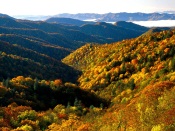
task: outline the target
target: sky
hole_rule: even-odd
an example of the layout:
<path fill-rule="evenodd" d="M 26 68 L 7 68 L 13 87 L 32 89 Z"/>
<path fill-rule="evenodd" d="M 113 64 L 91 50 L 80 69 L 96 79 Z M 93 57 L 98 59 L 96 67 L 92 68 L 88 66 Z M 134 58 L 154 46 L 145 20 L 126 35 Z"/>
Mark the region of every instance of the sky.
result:
<path fill-rule="evenodd" d="M 112 13 L 125 12 L 143 12 L 148 13 L 152 12 L 165 11 L 170 11 L 175 10 L 175 0 L 0 0 L 0 13 L 7 14 L 12 16 L 17 15 L 54 15 L 64 13 L 69 13 L 73 14 L 80 13 L 98 13 L 100 14 L 112 12 Z"/>

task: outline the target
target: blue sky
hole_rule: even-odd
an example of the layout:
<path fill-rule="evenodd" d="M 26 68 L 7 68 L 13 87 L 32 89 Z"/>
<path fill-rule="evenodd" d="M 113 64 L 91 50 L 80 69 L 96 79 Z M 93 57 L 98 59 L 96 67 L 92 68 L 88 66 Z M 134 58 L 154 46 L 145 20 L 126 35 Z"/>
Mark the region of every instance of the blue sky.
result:
<path fill-rule="evenodd" d="M 0 13 L 2 13 L 10 15 L 54 15 L 62 13 L 73 13 L 71 14 L 79 13 L 106 13 L 113 12 L 111 13 L 126 12 L 144 12 L 148 13 L 151 12 L 164 11 L 175 10 L 175 0 L 0 0 Z"/>

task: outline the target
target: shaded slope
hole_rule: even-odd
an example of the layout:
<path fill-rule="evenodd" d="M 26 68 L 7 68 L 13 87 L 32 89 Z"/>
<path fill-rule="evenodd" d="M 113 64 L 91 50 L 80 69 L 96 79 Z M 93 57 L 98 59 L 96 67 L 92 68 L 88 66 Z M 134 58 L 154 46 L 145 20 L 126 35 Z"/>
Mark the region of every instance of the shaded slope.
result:
<path fill-rule="evenodd" d="M 125 39 L 132 38 L 136 37 L 145 32 L 141 31 L 140 30 L 140 29 L 138 25 L 136 29 L 135 27 L 137 26 L 130 23 L 126 23 L 122 25 L 118 26 L 102 22 L 100 23 L 96 23 L 95 25 L 89 24 L 87 21 L 88 24 L 83 24 L 81 27 L 64 24 L 61 24 L 49 23 L 41 21 L 34 21 L 20 20 L 16 20 L 8 18 L 0 18 L 2 19 L 0 25 L 0 33 L 3 34 L 13 34 L 23 36 L 21 37 L 33 40 L 39 39 L 37 41 L 59 46 L 66 48 L 73 49 L 73 50 L 78 48 L 82 46 L 87 43 L 102 43 L 100 44 L 113 42 Z M 128 28 L 129 26 L 133 28 Z M 132 29 L 135 28 L 134 30 Z"/>
<path fill-rule="evenodd" d="M 14 28 L 31 28 L 28 26 L 17 22 L 14 18 L 6 16 L 2 16 L 2 18 L 0 15 L 0 26 Z"/>
<path fill-rule="evenodd" d="M 59 46 L 66 47 L 70 47 L 68 46 L 72 44 L 72 42 L 68 42 L 66 38 L 65 40 L 64 38 L 60 36 L 60 39 L 59 37 L 55 37 L 50 34 L 45 32 L 41 30 L 35 29 L 26 29 L 14 28 L 10 28 L 0 27 L 0 33 L 5 34 L 11 34 L 22 35 L 24 38 L 25 36 L 29 37 L 27 36 L 31 37 L 32 40 L 32 37 L 43 40 L 48 43 L 51 43 Z"/>
<path fill-rule="evenodd" d="M 106 107 L 109 103 L 105 100 L 98 97 L 94 94 L 87 91 L 83 90 L 75 85 L 76 84 L 68 83 L 61 83 L 60 85 L 56 85 L 54 80 L 52 81 L 42 80 L 38 80 L 37 85 L 37 87 L 33 87 L 34 83 L 36 83 L 36 79 L 33 79 L 30 77 L 19 76 L 12 79 L 11 78 L 8 86 L 11 90 L 6 92 L 6 96 L 1 99 L 2 104 L 3 106 L 7 106 L 10 104 L 15 102 L 16 104 L 25 106 L 29 106 L 33 109 L 37 111 L 42 111 L 47 110 L 53 108 L 58 105 L 67 106 L 67 103 L 71 104 L 69 105 L 74 105 L 75 100 L 80 101 L 83 105 L 84 107 L 88 107 L 92 105 L 92 104 L 95 106 L 99 106 L 102 102 Z M 12 90 L 16 90 L 16 92 L 23 93 L 27 95 L 21 97 L 16 93 Z M 84 114 L 80 112 L 79 112 L 79 114 Z"/>
<path fill-rule="evenodd" d="M 105 41 L 112 42 L 119 41 L 125 39 L 137 37 L 143 33 L 144 32 L 137 31 L 137 29 L 133 30 L 118 26 L 110 24 L 104 23 L 105 22 L 100 22 L 93 25 L 84 25 L 81 27 L 81 31 L 86 33 L 90 35 L 90 34 L 96 36 L 100 36 L 107 40 Z"/>
<path fill-rule="evenodd" d="M 85 42 L 81 40 L 82 38 L 81 37 L 81 36 L 86 39 L 88 39 L 88 43 L 90 41 L 98 41 L 93 39 L 96 39 L 84 34 L 75 30 L 75 31 L 68 30 L 68 28 L 64 28 L 63 24 L 62 26 L 53 24 L 51 24 L 44 22 L 36 22 L 21 20 L 14 20 L 9 18 L 3 17 L 4 18 L 0 18 L 0 23 L 1 29 L 0 33 L 5 34 L 12 34 L 21 35 L 25 38 L 26 37 L 30 38 L 31 40 L 35 39 L 39 39 L 45 42 L 46 43 L 48 43 L 61 46 L 61 47 L 75 49 L 79 47 L 83 44 L 85 43 Z M 72 38 L 77 38 L 76 40 Z M 78 37 L 79 35 L 80 37 Z"/>
<path fill-rule="evenodd" d="M 135 24 L 131 22 L 119 21 L 117 22 L 115 22 L 114 25 L 128 29 L 135 30 L 136 31 L 143 32 L 144 34 L 144 32 L 149 30 L 149 28 Z"/>
<path fill-rule="evenodd" d="M 47 55 L 54 58 L 58 60 L 60 60 L 69 54 L 70 54 L 71 51 L 67 49 L 63 48 L 59 46 L 48 44 L 50 43 L 45 43 L 37 39 L 36 40 L 32 38 L 25 36 L 24 37 L 19 35 L 9 34 L 5 34 L 7 35 L 0 35 L 0 40 L 8 42 L 11 44 L 15 44 L 25 48 L 27 48 L 37 52 L 40 53 Z"/>
<path fill-rule="evenodd" d="M 101 41 L 97 39 L 97 38 L 82 32 L 78 29 L 80 28 L 75 26 L 69 26 L 56 24 L 52 24 L 45 22 L 39 21 L 35 21 L 17 20 L 13 20 L 9 18 L 2 18 L 1 23 L 1 29 L 0 33 L 7 34 L 12 34 L 21 35 L 24 37 L 32 37 L 29 39 L 39 39 L 51 44 L 58 45 L 65 48 L 76 49 L 79 47 L 80 47 L 86 43 L 87 42 L 97 42 L 102 43 L 105 41 Z"/>
<path fill-rule="evenodd" d="M 69 43 L 68 43 L 70 47 L 69 48 L 73 49 L 77 49 L 77 48 L 82 46 L 83 45 L 88 42 L 96 42 L 103 43 L 105 42 L 98 39 L 98 38 L 91 35 L 92 34 L 88 34 L 85 32 L 81 32 L 80 27 L 74 26 L 64 25 L 51 23 L 41 22 L 42 21 L 37 22 L 25 21 L 21 21 L 19 22 L 24 23 L 36 29 L 42 30 L 48 33 L 52 34 L 52 33 L 60 36 L 67 40 Z M 71 43 L 72 41 L 72 44 L 69 44 Z M 58 37 L 57 35 L 56 37 Z"/>
<path fill-rule="evenodd" d="M 1 68 L 0 72 L 1 76 L 1 79 L 5 79 L 9 77 L 12 78 L 16 76 L 20 76 L 21 75 L 26 76 L 30 76 L 34 78 L 36 77 L 39 79 L 55 79 L 59 78 L 63 80 L 64 81 L 70 81 L 75 82 L 79 73 L 81 73 L 64 64 L 57 60 L 50 57 L 31 50 L 27 49 L 14 45 L 0 41 L 1 53 L 1 58 L 0 56 L 1 62 Z M 6 53 L 7 51 L 7 55 Z"/>

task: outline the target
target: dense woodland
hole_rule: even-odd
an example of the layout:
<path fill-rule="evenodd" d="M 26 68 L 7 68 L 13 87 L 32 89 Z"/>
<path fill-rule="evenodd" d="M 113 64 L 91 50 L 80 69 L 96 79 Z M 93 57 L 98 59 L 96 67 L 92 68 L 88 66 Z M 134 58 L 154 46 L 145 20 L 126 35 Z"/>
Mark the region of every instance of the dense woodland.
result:
<path fill-rule="evenodd" d="M 170 131 L 175 130 L 175 57 L 175 29 L 162 30 L 163 28 L 149 29 L 138 26 L 131 23 L 119 22 L 114 25 L 110 25 L 103 23 L 82 26 L 81 29 L 86 28 L 87 33 L 85 34 L 96 39 L 101 38 L 104 32 L 104 28 L 112 29 L 115 26 L 120 26 L 118 31 L 127 39 L 107 44 L 97 44 L 92 40 L 91 42 L 82 44 L 83 36 L 80 39 L 76 37 L 74 42 L 81 41 L 78 45 L 70 45 L 68 49 L 56 42 L 53 38 L 60 40 L 59 36 L 64 37 L 71 42 L 75 36 L 65 36 L 55 28 L 52 30 L 51 26 L 62 28 L 65 25 L 60 25 L 43 22 L 36 22 L 20 20 L 16 20 L 9 18 L 12 22 L 11 25 L 1 25 L 1 28 L 5 30 L 0 33 L 0 110 L 0 130 L 5 131 L 103 131 L 135 131 L 139 130 L 146 131 Z M 144 31 L 138 37 L 130 39 L 130 37 L 122 33 L 123 27 L 128 28 L 137 29 L 137 32 Z M 90 33 L 88 26 L 93 26 L 93 32 L 101 26 L 105 27 L 94 37 Z M 73 30 L 80 33 L 76 28 L 81 28 L 74 25 L 66 25 L 66 28 L 70 27 L 72 30 L 64 29 L 67 33 Z M 110 34 L 106 35 L 106 39 L 116 31 L 111 30 Z M 83 45 L 79 49 L 80 43 Z M 74 43 L 66 43 L 68 45 Z M 44 36 L 40 34 L 42 32 Z"/>

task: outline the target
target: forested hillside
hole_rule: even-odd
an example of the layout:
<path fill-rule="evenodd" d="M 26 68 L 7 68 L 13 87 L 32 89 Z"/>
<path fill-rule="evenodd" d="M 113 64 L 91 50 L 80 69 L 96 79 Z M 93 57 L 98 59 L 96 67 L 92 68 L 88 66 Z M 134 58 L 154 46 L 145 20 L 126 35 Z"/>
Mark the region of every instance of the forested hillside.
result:
<path fill-rule="evenodd" d="M 165 63 L 170 63 L 170 64 L 167 64 L 166 70 L 173 68 L 174 65 L 171 65 L 171 58 L 174 61 L 173 55 L 174 57 L 174 30 L 170 31 L 165 31 L 158 33 L 153 33 L 150 35 L 143 35 L 135 39 L 125 40 L 117 43 L 101 45 L 92 44 L 88 44 L 82 47 L 63 59 L 63 62 L 79 70 L 83 71 L 83 75 L 79 78 L 80 86 L 83 88 L 93 89 L 96 90 L 104 88 L 102 87 L 107 87 L 114 84 L 119 81 L 126 78 L 129 80 L 136 79 L 132 76 L 136 76 L 138 77 L 137 73 L 140 72 L 144 73 L 149 73 L 150 77 L 154 74 L 158 73 L 158 68 L 165 68 Z"/>
<path fill-rule="evenodd" d="M 61 78 L 64 81 L 73 81 L 75 82 L 80 72 L 79 72 L 57 60 L 44 54 L 41 54 L 35 51 L 16 45 L 11 45 L 11 44 L 0 41 L 0 50 L 1 48 L 0 55 L 1 64 L 0 72 L 1 76 L 0 77 L 1 80 L 9 78 L 12 78 L 16 76 L 20 76 L 21 75 L 26 77 L 29 76 L 33 78 L 44 79 L 52 80 L 57 78 Z"/>
<path fill-rule="evenodd" d="M 75 68 L 82 71 L 83 73 L 78 80 L 80 88 L 93 92 L 100 97 L 111 101 L 111 106 L 105 115 L 98 118 L 94 121 L 103 120 L 102 123 L 95 122 L 93 129 L 104 130 L 141 130 L 156 130 L 157 128 L 161 130 L 174 130 L 174 117 L 169 114 L 173 114 L 174 106 L 173 102 L 175 99 L 173 91 L 174 89 L 174 74 L 175 64 L 174 66 L 175 58 L 174 54 L 175 52 L 175 30 L 168 31 L 156 32 L 141 36 L 135 39 L 126 40 L 108 45 L 109 44 L 104 45 L 88 44 L 82 47 L 63 59 L 63 62 L 70 65 Z"/>
<path fill-rule="evenodd" d="M 65 20 L 64 24 L 62 21 L 55 23 L 53 20 L 53 23 L 49 23 L 41 21 L 16 20 L 9 17 L 0 17 L 0 33 L 6 35 L 6 39 L 0 37 L 0 40 L 6 41 L 6 40 L 11 43 L 14 44 L 15 40 L 13 41 L 9 41 L 7 36 L 12 35 L 16 35 L 23 38 L 28 40 L 31 42 L 41 42 L 51 46 L 58 46 L 74 50 L 89 42 L 98 43 L 108 43 L 129 38 L 133 38 L 138 36 L 144 33 L 143 31 L 140 32 L 136 27 L 134 30 L 126 29 L 125 29 L 124 25 L 122 28 L 119 26 L 108 24 L 102 23 L 94 25 L 95 23 L 92 24 L 87 22 L 84 22 L 86 24 L 84 24 L 77 26 L 78 25 L 73 22 L 77 20 L 71 20 L 73 21 L 69 23 Z M 25 42 L 22 40 L 17 44 L 21 44 L 21 42 Z M 59 21 L 59 18 L 55 19 Z M 82 23 L 83 23 L 83 21 L 78 21 Z M 61 57 L 64 58 L 65 56 Z M 49 19 L 48 22 L 50 22 Z M 62 55 L 62 53 L 59 54 Z M 142 26 L 137 26 L 140 27 Z"/>
<path fill-rule="evenodd" d="M 101 22 L 89 25 L 87 24 L 81 26 L 56 24 L 37 21 L 18 20 L 6 18 L 10 22 L 1 22 L 0 33 L 0 126 L 0 130 L 5 131 L 100 131 L 135 131 L 139 130 L 148 131 L 171 131 L 175 130 L 175 92 L 175 29 L 167 30 L 167 28 L 155 28 L 149 29 L 131 23 L 123 22 L 118 22 L 113 25 Z M 103 43 L 102 41 L 120 40 L 118 35 L 122 36 L 122 40 L 111 43 Z M 131 36 L 136 38 L 129 39 L 128 33 L 132 32 Z M 100 41 L 100 43 L 93 43 Z"/>

